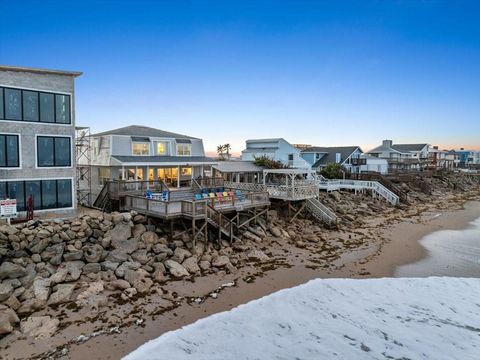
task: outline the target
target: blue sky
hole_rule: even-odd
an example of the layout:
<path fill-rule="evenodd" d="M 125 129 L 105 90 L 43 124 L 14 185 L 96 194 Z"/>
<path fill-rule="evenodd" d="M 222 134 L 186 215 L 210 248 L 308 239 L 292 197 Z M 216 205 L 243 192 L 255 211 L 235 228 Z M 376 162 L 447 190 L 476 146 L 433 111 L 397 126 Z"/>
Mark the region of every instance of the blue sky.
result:
<path fill-rule="evenodd" d="M 293 143 L 305 143 L 322 146 L 345 145 L 361 145 L 366 151 L 388 137 L 396 142 L 427 142 L 445 147 L 480 148 L 480 7 L 477 2 L 445 1 L 222 1 L 121 1 L 117 2 L 63 1 L 0 1 L 0 64 L 84 71 L 84 75 L 77 80 L 77 124 L 90 126 L 94 132 L 136 123 L 204 138 L 207 150 L 215 149 L 218 144 L 229 142 L 235 151 L 242 150 L 246 138 L 283 137 Z"/>

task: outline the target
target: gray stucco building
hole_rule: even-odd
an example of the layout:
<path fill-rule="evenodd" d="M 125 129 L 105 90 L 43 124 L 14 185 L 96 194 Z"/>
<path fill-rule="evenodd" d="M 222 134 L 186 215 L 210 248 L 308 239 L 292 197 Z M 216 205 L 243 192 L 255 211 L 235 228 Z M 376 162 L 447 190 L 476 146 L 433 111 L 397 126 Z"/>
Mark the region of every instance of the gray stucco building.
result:
<path fill-rule="evenodd" d="M 70 210 L 76 208 L 75 171 L 75 102 L 74 79 L 82 74 L 77 72 L 5 66 L 0 66 L 0 198 L 16 198 L 18 211 L 23 211 L 28 198 L 32 194 L 34 201 L 34 209 L 39 210 L 63 209 Z"/>

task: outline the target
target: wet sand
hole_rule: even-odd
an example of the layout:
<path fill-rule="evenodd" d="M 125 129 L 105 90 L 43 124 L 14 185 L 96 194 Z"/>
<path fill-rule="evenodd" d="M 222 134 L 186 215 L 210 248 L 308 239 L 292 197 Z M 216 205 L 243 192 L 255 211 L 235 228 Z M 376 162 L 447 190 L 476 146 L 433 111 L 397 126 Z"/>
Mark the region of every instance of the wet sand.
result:
<path fill-rule="evenodd" d="M 442 229 L 461 229 L 480 215 L 480 201 L 473 201 L 450 210 L 441 211 L 427 207 L 419 214 L 406 214 L 396 210 L 385 216 L 372 219 L 356 230 L 346 229 L 328 233 L 327 241 L 340 246 L 342 250 L 339 256 L 330 255 L 330 258 L 323 253 L 297 247 L 288 242 L 265 244 L 265 251 L 274 261 L 262 264 L 254 263 L 241 268 L 235 274 L 228 274 L 222 271 L 216 274 L 190 280 L 170 281 L 155 292 L 130 303 L 112 302 L 98 313 L 87 313 L 82 309 L 64 307 L 42 311 L 38 315 L 48 314 L 66 319 L 69 323 L 48 340 L 39 341 L 21 338 L 7 345 L 0 340 L 2 358 L 11 359 L 31 358 L 36 355 L 44 357 L 48 354 L 57 357 L 64 351 L 67 359 L 119 359 L 144 343 L 168 331 L 177 329 L 209 315 L 226 310 L 282 289 L 298 285 L 315 278 L 347 277 L 352 278 L 385 277 L 393 276 L 396 268 L 401 265 L 414 262 L 426 256 L 426 250 L 417 242 L 426 234 Z M 95 332 L 99 333 L 85 341 L 76 341 L 81 334 L 89 336 Z"/>

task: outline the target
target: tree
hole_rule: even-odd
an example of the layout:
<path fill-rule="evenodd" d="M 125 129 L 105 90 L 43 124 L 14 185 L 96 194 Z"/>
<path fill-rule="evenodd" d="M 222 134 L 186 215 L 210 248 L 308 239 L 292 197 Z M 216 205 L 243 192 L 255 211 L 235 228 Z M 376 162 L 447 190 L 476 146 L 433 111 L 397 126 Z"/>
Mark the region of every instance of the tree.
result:
<path fill-rule="evenodd" d="M 286 169 L 290 167 L 279 161 L 272 159 L 265 155 L 263 155 L 259 157 L 254 157 L 254 164 L 256 165 L 265 167 L 267 169 Z"/>
<path fill-rule="evenodd" d="M 219 161 L 223 161 L 230 160 L 231 156 L 230 152 L 231 148 L 231 145 L 227 143 L 228 144 L 225 144 L 217 146 L 217 150 L 218 158 Z"/>
<path fill-rule="evenodd" d="M 343 166 L 337 163 L 330 163 L 320 171 L 321 175 L 328 179 L 342 179 L 346 170 Z"/>

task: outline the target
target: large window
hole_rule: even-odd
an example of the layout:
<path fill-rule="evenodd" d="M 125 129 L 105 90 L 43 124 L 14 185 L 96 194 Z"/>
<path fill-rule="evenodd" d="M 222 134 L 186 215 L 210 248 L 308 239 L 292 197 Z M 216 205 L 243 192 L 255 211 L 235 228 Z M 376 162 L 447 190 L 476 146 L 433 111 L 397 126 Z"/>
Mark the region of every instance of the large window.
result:
<path fill-rule="evenodd" d="M 48 123 L 71 124 L 71 100 L 70 95 L 57 94 L 35 91 L 0 87 L 0 119 L 7 120 L 23 121 Z"/>
<path fill-rule="evenodd" d="M 190 156 L 191 154 L 191 144 L 177 144 L 177 155 L 180 156 Z"/>
<path fill-rule="evenodd" d="M 19 167 L 19 144 L 18 135 L 14 135 L 0 134 L 0 168 L 5 167 Z"/>
<path fill-rule="evenodd" d="M 71 139 L 67 137 L 39 136 L 37 138 L 37 163 L 38 167 L 67 167 L 71 166 Z"/>
<path fill-rule="evenodd" d="M 149 152 L 150 147 L 150 143 L 136 143 L 134 142 L 132 146 L 132 151 L 133 155 L 149 155 L 150 151 Z"/>
<path fill-rule="evenodd" d="M 6 198 L 15 199 L 17 200 L 17 211 L 26 211 L 26 203 L 31 195 L 32 196 L 35 210 L 62 208 L 69 208 L 73 206 L 72 189 L 72 179 L 62 179 L 60 180 L 41 180 L 0 182 L 0 199 Z"/>
<path fill-rule="evenodd" d="M 156 142 L 156 155 L 167 155 L 167 144 L 164 142 Z"/>

